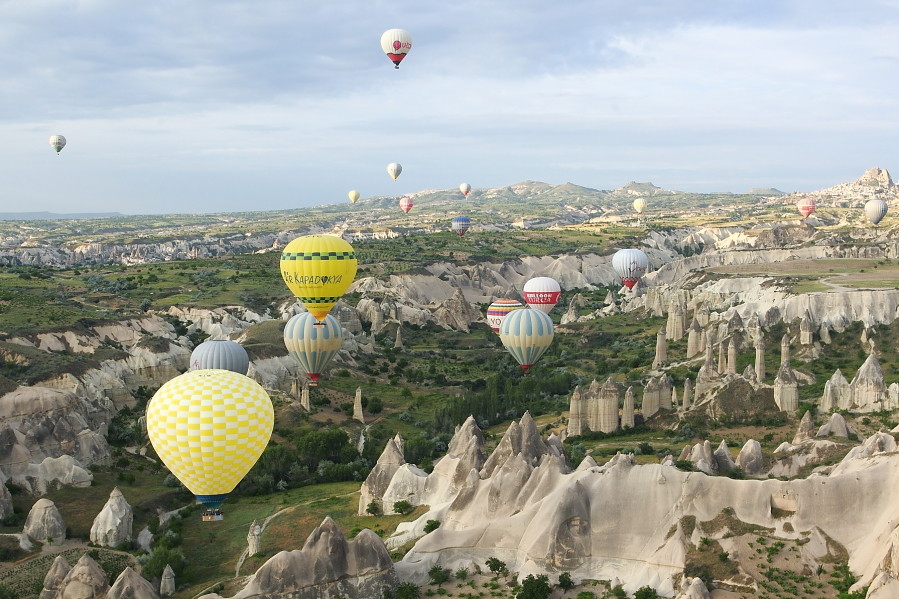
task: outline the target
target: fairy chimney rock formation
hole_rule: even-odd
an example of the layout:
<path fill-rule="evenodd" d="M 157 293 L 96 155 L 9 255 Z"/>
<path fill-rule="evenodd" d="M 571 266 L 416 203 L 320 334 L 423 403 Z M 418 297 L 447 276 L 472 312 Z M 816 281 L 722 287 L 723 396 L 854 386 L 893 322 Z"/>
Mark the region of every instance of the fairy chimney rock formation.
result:
<path fill-rule="evenodd" d="M 676 342 L 683 338 L 685 330 L 685 313 L 682 303 L 677 299 L 672 299 L 669 305 L 668 316 L 665 329 L 665 334 L 667 338 L 674 342 Z"/>
<path fill-rule="evenodd" d="M 402 326 L 398 326 L 397 330 L 394 344 L 394 348 L 399 349 L 403 349 L 402 330 Z"/>
<path fill-rule="evenodd" d="M 133 513 L 132 508 L 120 491 L 116 486 L 110 494 L 108 501 L 95 519 L 90 531 L 90 538 L 91 542 L 103 547 L 116 548 L 132 539 Z"/>
<path fill-rule="evenodd" d="M 791 443 L 797 445 L 806 441 L 811 440 L 814 436 L 814 425 L 810 411 L 806 411 L 801 420 L 797 431 Z"/>
<path fill-rule="evenodd" d="M 774 382 L 774 401 L 782 412 L 794 412 L 799 408 L 798 387 L 798 382 L 794 372 L 787 362 L 783 362 L 781 365 Z"/>
<path fill-rule="evenodd" d="M 790 359 L 790 340 L 789 335 L 785 333 L 781 340 L 781 364 L 789 363 Z"/>
<path fill-rule="evenodd" d="M 725 374 L 727 370 L 727 359 L 725 342 L 723 340 L 718 343 L 718 349 L 717 372 L 720 375 Z"/>
<path fill-rule="evenodd" d="M 311 412 L 310 393 L 309 388 L 308 381 L 304 381 L 301 393 L 301 405 L 307 412 Z"/>
<path fill-rule="evenodd" d="M 145 579 L 129 566 L 124 569 L 117 578 L 106 594 L 102 599 L 160 599 L 158 595 L 150 582 Z M 75 595 L 66 595 L 65 599 L 69 597 Z"/>
<path fill-rule="evenodd" d="M 57 597 L 61 599 L 75 598 L 80 599 L 92 599 L 105 597 L 110 587 L 106 572 L 86 553 L 78 561 L 67 574 L 60 584 Z"/>
<path fill-rule="evenodd" d="M 365 424 L 362 403 L 362 392 L 361 387 L 357 387 L 354 400 L 353 409 L 353 419 L 358 421 L 363 424 Z"/>
<path fill-rule="evenodd" d="M 506 461 L 513 457 L 518 457 L 531 466 L 538 465 L 540 458 L 549 450 L 540 435 L 533 420 L 527 410 L 518 423 L 513 421 L 494 450 L 484 463 L 480 471 L 482 478 L 490 477 L 498 469 L 504 465 Z"/>
<path fill-rule="evenodd" d="M 248 547 L 248 555 L 251 556 L 261 553 L 261 544 L 262 526 L 254 519 L 249 528 L 247 537 Z"/>
<path fill-rule="evenodd" d="M 689 410 L 692 404 L 692 386 L 691 379 L 687 378 L 684 383 L 684 388 L 682 398 L 682 407 L 684 411 Z"/>
<path fill-rule="evenodd" d="M 875 354 L 871 353 L 859 369 L 849 386 L 852 398 L 852 407 L 860 411 L 871 411 L 883 409 L 883 402 L 887 393 L 883 378 L 883 372 Z"/>
<path fill-rule="evenodd" d="M 756 476 L 763 474 L 765 460 L 760 443 L 756 440 L 750 439 L 743 446 L 736 460 L 736 465 L 740 467 L 747 475 Z"/>
<path fill-rule="evenodd" d="M 169 597 L 175 594 L 176 589 L 175 576 L 174 572 L 169 564 L 167 564 L 163 572 L 160 583 L 159 595 L 162 597 Z"/>
<path fill-rule="evenodd" d="M 851 432 L 849 429 L 844 417 L 839 413 L 837 412 L 832 414 L 828 422 L 821 426 L 818 430 L 815 436 L 818 437 L 822 437 L 833 436 L 841 438 L 848 438 Z"/>
<path fill-rule="evenodd" d="M 737 349 L 735 341 L 732 337 L 728 343 L 727 354 L 727 368 L 726 370 L 727 374 L 731 374 L 735 375 L 737 372 Z"/>
<path fill-rule="evenodd" d="M 757 313 L 753 313 L 746 324 L 745 329 L 750 340 L 754 343 L 761 339 L 762 330 L 759 317 Z"/>
<path fill-rule="evenodd" d="M 389 439 L 379 458 L 360 488 L 361 495 L 357 512 L 361 516 L 369 513 L 367 509 L 371 502 L 375 500 L 379 505 L 393 477 L 402 465 L 406 463 L 402 451 L 397 445 L 394 439 Z"/>
<path fill-rule="evenodd" d="M 29 538 L 37 542 L 58 545 L 64 543 L 66 536 L 66 526 L 58 509 L 50 499 L 42 498 L 33 505 L 26 519 L 23 531 Z"/>
<path fill-rule="evenodd" d="M 800 332 L 799 343 L 802 345 L 813 345 L 814 326 L 810 315 L 807 311 L 800 322 Z"/>
<path fill-rule="evenodd" d="M 608 306 L 617 304 L 618 300 L 617 296 L 614 290 L 610 289 L 606 296 L 604 300 L 604 305 Z"/>
<path fill-rule="evenodd" d="M 625 393 L 621 419 L 621 426 L 624 427 L 633 428 L 635 424 L 634 414 L 635 406 L 633 388 L 629 386 Z"/>
<path fill-rule="evenodd" d="M 61 587 L 62 582 L 71 569 L 71 567 L 64 557 L 58 554 L 50 568 L 44 579 L 43 588 L 38 599 L 56 599 L 58 592 Z"/>
<path fill-rule="evenodd" d="M 660 398 L 660 392 L 659 383 L 655 378 L 651 378 L 644 389 L 641 410 L 644 420 L 648 419 L 659 410 Z"/>
<path fill-rule="evenodd" d="M 583 435 L 584 403 L 584 396 L 578 384 L 573 391 L 570 401 L 569 414 L 567 427 L 568 435 L 573 436 Z"/>
<path fill-rule="evenodd" d="M 656 337 L 656 343 L 655 356 L 652 364 L 652 368 L 656 369 L 666 364 L 668 360 L 667 356 L 666 333 L 665 329 L 660 328 Z"/>
<path fill-rule="evenodd" d="M 759 383 L 763 383 L 766 375 L 765 366 L 765 343 L 763 338 L 760 335 L 755 342 L 755 370 L 757 379 Z"/>
<path fill-rule="evenodd" d="M 560 319 L 560 323 L 562 325 L 577 321 L 579 317 L 579 313 L 578 306 L 572 301 L 569 305 L 565 313 Z"/>
<path fill-rule="evenodd" d="M 659 378 L 659 409 L 672 410 L 673 390 L 673 380 L 669 375 L 665 375 Z"/>
<path fill-rule="evenodd" d="M 287 598 L 336 597 L 340 596 L 350 599 L 361 599 L 382 596 L 384 589 L 395 589 L 397 582 L 392 560 L 382 540 L 370 530 L 364 529 L 353 539 L 348 541 L 331 517 L 327 517 L 309 536 L 301 550 L 281 551 L 270 559 L 251 577 L 246 587 L 235 595 L 231 599 L 248 599 L 254 597 Z M 206 598 L 218 598 L 216 594 Z"/>
<path fill-rule="evenodd" d="M 612 432 L 618 429 L 619 395 L 619 387 L 610 376 L 600 389 L 598 401 L 599 403 L 599 415 L 598 430 L 605 433 Z"/>
<path fill-rule="evenodd" d="M 704 349 L 704 342 L 703 330 L 702 328 L 694 317 L 688 329 L 687 338 L 687 358 L 692 358 L 700 354 Z"/>
<path fill-rule="evenodd" d="M 695 309 L 694 317 L 702 328 L 707 327 L 710 321 L 710 309 L 706 303 L 702 303 Z"/>

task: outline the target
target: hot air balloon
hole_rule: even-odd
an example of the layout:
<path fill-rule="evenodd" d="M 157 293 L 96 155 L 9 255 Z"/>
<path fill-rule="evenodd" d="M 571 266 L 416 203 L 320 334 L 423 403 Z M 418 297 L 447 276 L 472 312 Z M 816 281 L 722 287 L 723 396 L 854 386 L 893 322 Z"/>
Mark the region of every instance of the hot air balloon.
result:
<path fill-rule="evenodd" d="M 49 143 L 52 148 L 58 153 L 64 148 L 67 142 L 65 137 L 61 135 L 54 135 L 49 138 Z"/>
<path fill-rule="evenodd" d="M 549 277 L 536 277 L 527 281 L 524 285 L 522 295 L 524 299 L 530 307 L 548 314 L 557 303 L 561 294 L 561 289 L 559 283 L 555 280 Z"/>
<path fill-rule="evenodd" d="M 387 172 L 392 179 L 396 180 L 402 171 L 402 166 L 397 163 L 391 163 L 387 165 Z"/>
<path fill-rule="evenodd" d="M 888 205 L 883 199 L 871 199 L 864 206 L 864 211 L 866 216 L 872 224 L 877 225 L 886 216 L 888 209 Z"/>
<path fill-rule="evenodd" d="M 519 363 L 525 373 L 545 352 L 552 342 L 554 334 L 552 319 L 542 311 L 525 308 L 512 311 L 503 319 L 500 325 L 499 333 L 502 343 L 507 350 Z"/>
<path fill-rule="evenodd" d="M 147 431 L 154 449 L 164 464 L 209 510 L 203 519 L 221 519 L 220 512 L 214 512 L 257 461 L 268 443 L 273 429 L 274 413 L 270 398 L 260 385 L 245 375 L 221 369 L 206 369 L 187 372 L 168 381 L 155 393 L 146 410 Z"/>
<path fill-rule="evenodd" d="M 797 209 L 804 219 L 809 216 L 815 211 L 816 207 L 816 202 L 813 198 L 807 197 L 799 200 L 796 204 Z"/>
<path fill-rule="evenodd" d="M 466 183 L 462 183 L 460 186 L 460 190 L 463 195 L 467 197 L 469 194 L 471 190 L 471 188 L 470 184 Z"/>
<path fill-rule="evenodd" d="M 310 386 L 316 386 L 319 378 L 325 367 L 338 352 L 342 344 L 342 330 L 338 320 L 330 315 L 326 316 L 324 326 L 317 326 L 317 322 L 314 316 L 307 312 L 303 312 L 292 317 L 286 324 L 284 330 L 284 339 L 285 345 L 292 356 L 296 358 L 310 380 Z"/>
<path fill-rule="evenodd" d="M 380 41 L 382 49 L 394 64 L 396 69 L 399 69 L 399 64 L 405 57 L 412 47 L 412 37 L 407 31 L 400 29 L 390 29 L 382 34 Z"/>
<path fill-rule="evenodd" d="M 339 237 L 328 235 L 309 235 L 296 238 L 285 247 L 280 258 L 280 266 L 282 277 L 289 288 L 319 323 L 323 323 L 327 314 L 351 284 L 355 276 L 358 264 L 354 250 L 350 244 Z"/>
<path fill-rule="evenodd" d="M 490 304 L 486 312 L 488 324 L 495 333 L 499 333 L 499 328 L 501 323 L 507 314 L 513 311 L 523 307 L 522 303 L 516 300 L 507 298 L 500 298 Z"/>
<path fill-rule="evenodd" d="M 414 206 L 412 199 L 407 196 L 403 196 L 399 201 L 399 207 L 404 213 L 408 213 Z"/>
<path fill-rule="evenodd" d="M 647 204 L 644 198 L 637 198 L 633 203 L 633 207 L 637 214 L 642 214 L 645 210 Z"/>
<path fill-rule="evenodd" d="M 356 190 L 352 190 L 348 192 L 348 197 L 352 203 L 356 203 L 360 197 L 360 193 Z"/>
<path fill-rule="evenodd" d="M 623 249 L 618 251 L 613 255 L 612 262 L 613 267 L 621 279 L 622 284 L 630 290 L 646 272 L 648 267 L 648 258 L 642 250 L 636 249 Z"/>
<path fill-rule="evenodd" d="M 208 369 L 222 369 L 246 375 L 249 367 L 249 358 L 247 352 L 240 344 L 230 340 L 206 340 L 195 348 L 191 354 L 189 370 Z"/>
<path fill-rule="evenodd" d="M 463 216 L 453 218 L 451 222 L 451 230 L 457 234 L 461 238 L 469 230 L 470 226 L 470 218 Z"/>

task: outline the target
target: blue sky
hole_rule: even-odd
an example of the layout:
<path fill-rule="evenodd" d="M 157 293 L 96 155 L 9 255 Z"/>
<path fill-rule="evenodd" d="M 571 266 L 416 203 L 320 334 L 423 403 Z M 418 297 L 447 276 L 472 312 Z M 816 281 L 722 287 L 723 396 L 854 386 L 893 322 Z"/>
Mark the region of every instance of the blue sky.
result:
<path fill-rule="evenodd" d="M 769 185 L 785 191 L 812 190 L 855 179 L 874 165 L 899 171 L 899 1 L 849 0 L 616 0 L 612 1 L 456 0 L 452 2 L 389 2 L 378 0 L 215 0 L 128 2 L 121 0 L 0 1 L 0 168 L 4 211 L 171 213 L 281 209 L 343 202 L 350 188 L 366 197 L 454 187 L 465 180 L 475 188 L 497 187 L 529 179 L 612 190 L 634 180 L 685 191 L 741 191 Z M 392 27 L 407 29 L 415 41 L 411 52 L 397 71 L 379 49 L 380 33 Z M 46 141 L 51 134 L 64 134 L 69 143 L 58 158 Z M 397 161 L 405 168 L 396 183 L 386 175 L 386 164 Z"/>

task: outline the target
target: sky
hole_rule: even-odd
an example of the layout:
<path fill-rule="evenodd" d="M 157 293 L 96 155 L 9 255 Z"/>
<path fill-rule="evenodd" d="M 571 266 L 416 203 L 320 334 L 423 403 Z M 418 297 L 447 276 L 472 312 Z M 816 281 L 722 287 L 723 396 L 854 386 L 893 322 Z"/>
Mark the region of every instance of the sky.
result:
<path fill-rule="evenodd" d="M 0 4 L 0 212 L 118 212 L 126 214 L 199 213 L 289 209 L 343 202 L 352 188 L 365 197 L 455 188 L 465 180 L 475 189 L 499 187 L 527 180 L 614 190 L 633 180 L 689 192 L 743 192 L 754 187 L 774 187 L 787 192 L 816 190 L 858 178 L 868 167 L 899 168 L 899 0 L 561 0 L 454 0 L 450 2 L 402 2 L 375 0 L 153 0 L 12 0 Z M 413 48 L 397 71 L 379 48 L 382 31 L 402 27 L 413 36 Z M 46 140 L 57 133 L 69 142 L 58 157 Z M 401 163 L 404 171 L 396 182 L 385 172 L 388 162 Z"/>

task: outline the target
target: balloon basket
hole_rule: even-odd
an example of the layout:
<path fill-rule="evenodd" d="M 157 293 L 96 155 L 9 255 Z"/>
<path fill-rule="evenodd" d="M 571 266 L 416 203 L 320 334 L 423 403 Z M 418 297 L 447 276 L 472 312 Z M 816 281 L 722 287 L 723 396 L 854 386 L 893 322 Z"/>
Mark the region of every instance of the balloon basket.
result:
<path fill-rule="evenodd" d="M 217 508 L 215 509 L 210 509 L 203 512 L 201 516 L 201 520 L 205 522 L 220 521 L 224 520 L 224 516 L 221 510 Z"/>

